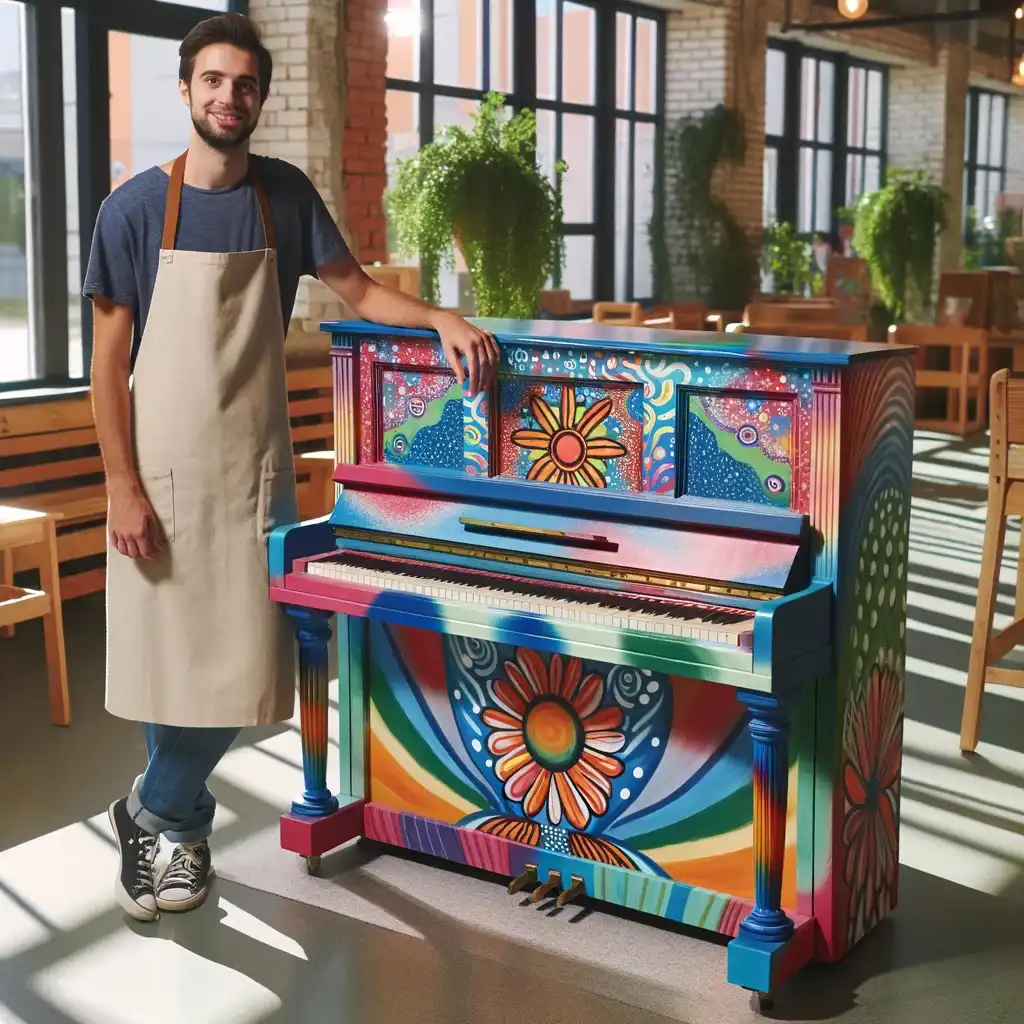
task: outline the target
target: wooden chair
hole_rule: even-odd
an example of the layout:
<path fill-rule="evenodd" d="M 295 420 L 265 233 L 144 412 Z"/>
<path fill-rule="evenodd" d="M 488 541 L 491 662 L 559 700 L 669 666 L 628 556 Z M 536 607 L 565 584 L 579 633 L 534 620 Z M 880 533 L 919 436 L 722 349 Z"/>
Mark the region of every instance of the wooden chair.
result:
<path fill-rule="evenodd" d="M 955 434 L 961 436 L 982 429 L 986 424 L 988 388 L 988 332 L 981 328 L 934 325 L 902 325 L 889 329 L 888 340 L 893 343 L 917 346 L 925 355 L 915 368 L 916 389 L 938 389 L 945 394 L 945 419 L 915 416 L 915 427 Z M 945 353 L 948 359 L 948 368 L 931 368 L 926 365 L 929 350 Z M 968 415 L 972 397 L 975 404 L 974 416 Z"/>
<path fill-rule="evenodd" d="M 1024 375 L 1003 368 L 992 375 L 990 389 L 991 445 L 989 465 L 988 501 L 979 583 L 961 725 L 960 749 L 973 752 L 978 744 L 981 711 L 986 683 L 1024 688 L 1024 670 L 995 667 L 997 663 L 1024 640 L 1024 558 L 1019 558 L 1013 623 L 993 635 L 992 629 L 1004 544 L 1006 517 L 1024 515 Z"/>
<path fill-rule="evenodd" d="M 0 505 L 0 635 L 10 637 L 15 624 L 38 618 L 43 619 L 51 714 L 53 724 L 64 726 L 70 724 L 70 713 L 66 656 L 64 639 L 56 525 L 57 517 L 47 512 Z M 39 567 L 40 589 L 13 586 L 14 552 L 23 549 L 36 549 L 35 560 Z"/>
<path fill-rule="evenodd" d="M 612 326 L 640 326 L 643 322 L 643 310 L 641 304 L 637 302 L 622 303 L 612 302 L 598 302 L 593 305 L 593 320 L 595 324 L 602 324 Z"/>
<path fill-rule="evenodd" d="M 867 342 L 868 328 L 863 325 L 840 323 L 813 323 L 811 324 L 781 324 L 768 326 L 750 327 L 741 326 L 733 333 L 754 334 L 795 338 Z"/>
<path fill-rule="evenodd" d="M 651 327 L 658 327 L 672 330 L 703 331 L 708 329 L 708 311 L 706 305 L 700 302 L 674 303 L 656 305 L 643 312 L 643 325 Z"/>
<path fill-rule="evenodd" d="M 745 308 L 743 321 L 746 326 L 760 328 L 790 323 L 796 324 L 838 323 L 840 319 L 839 303 L 833 299 L 813 299 L 807 300 L 752 302 Z"/>

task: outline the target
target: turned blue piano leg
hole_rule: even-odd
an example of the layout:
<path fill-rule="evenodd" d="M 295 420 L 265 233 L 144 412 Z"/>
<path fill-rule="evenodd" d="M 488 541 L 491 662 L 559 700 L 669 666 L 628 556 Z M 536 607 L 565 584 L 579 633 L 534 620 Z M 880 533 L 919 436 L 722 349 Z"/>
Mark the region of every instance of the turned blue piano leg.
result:
<path fill-rule="evenodd" d="M 328 613 L 306 608 L 288 607 L 288 613 L 296 624 L 295 628 L 298 645 L 299 694 L 304 791 L 301 799 L 292 803 L 292 814 L 305 816 L 322 817 L 339 810 L 339 802 L 327 786 L 328 718 L 328 645 L 332 635 Z"/>
<path fill-rule="evenodd" d="M 794 920 L 782 909 L 781 900 L 787 817 L 791 715 L 798 694 L 791 692 L 775 694 L 741 691 L 737 695 L 750 711 L 748 727 L 753 741 L 754 851 L 755 888 L 754 908 L 740 924 L 737 937 L 728 947 L 728 981 L 762 994 L 762 1002 L 778 983 L 810 959 L 812 947 L 810 928 L 802 928 L 799 943 L 793 943 L 797 930 Z"/>
<path fill-rule="evenodd" d="M 299 693 L 304 791 L 301 798 L 292 803 L 290 812 L 282 814 L 280 822 L 281 848 L 303 855 L 309 873 L 318 872 L 321 854 L 341 846 L 362 834 L 364 800 L 354 800 L 342 806 L 327 785 L 328 717 L 328 645 L 332 635 L 329 612 L 287 605 L 287 611 L 294 622 L 298 648 Z"/>

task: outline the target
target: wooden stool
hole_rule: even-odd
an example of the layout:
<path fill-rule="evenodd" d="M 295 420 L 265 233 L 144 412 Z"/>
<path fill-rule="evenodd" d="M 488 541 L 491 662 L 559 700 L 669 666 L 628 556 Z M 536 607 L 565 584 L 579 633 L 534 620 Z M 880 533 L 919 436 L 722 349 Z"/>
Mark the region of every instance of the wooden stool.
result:
<path fill-rule="evenodd" d="M 1024 515 L 1024 447 L 1024 387 L 1024 374 L 1002 369 L 992 375 L 989 393 L 991 442 L 987 512 L 979 584 L 962 718 L 960 747 L 962 751 L 973 751 L 977 746 L 985 684 L 1024 687 L 1024 670 L 992 667 L 1024 640 L 1024 557 L 1018 561 L 1014 622 L 993 636 L 992 629 L 1004 543 L 1007 516 Z"/>
<path fill-rule="evenodd" d="M 52 722 L 58 725 L 69 725 L 70 711 L 56 535 L 56 517 L 48 513 L 0 505 L 0 635 L 10 637 L 15 624 L 35 618 L 43 617 Z M 42 551 L 39 560 L 41 591 L 13 586 L 13 549 L 40 544 Z"/>

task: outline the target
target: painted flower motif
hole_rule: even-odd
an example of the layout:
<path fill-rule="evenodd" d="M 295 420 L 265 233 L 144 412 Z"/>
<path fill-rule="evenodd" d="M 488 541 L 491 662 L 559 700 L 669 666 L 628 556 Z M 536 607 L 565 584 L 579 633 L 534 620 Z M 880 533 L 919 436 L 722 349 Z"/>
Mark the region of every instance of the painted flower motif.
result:
<path fill-rule="evenodd" d="M 606 488 L 605 476 L 594 461 L 617 458 L 626 454 L 626 445 L 600 434 L 602 425 L 612 409 L 612 398 L 602 398 L 585 410 L 577 407 L 575 387 L 562 388 L 561 400 L 558 408 L 549 405 L 536 395 L 530 396 L 530 408 L 540 429 L 518 429 L 511 434 L 512 442 L 522 448 L 543 453 L 530 469 L 526 478 L 537 481 Z"/>
<path fill-rule="evenodd" d="M 876 924 L 895 903 L 895 890 L 898 867 L 898 814 L 903 715 L 902 708 L 902 685 L 899 676 L 886 666 L 873 666 L 866 693 L 854 711 L 846 735 L 846 759 L 843 772 L 845 807 L 844 839 L 846 847 L 845 877 L 849 887 L 849 918 L 848 933 L 851 943 Z"/>
<path fill-rule="evenodd" d="M 611 779 L 623 773 L 622 763 L 612 755 L 624 747 L 623 712 L 616 706 L 600 707 L 606 683 L 596 672 L 583 676 L 580 660 L 553 654 L 548 665 L 535 651 L 519 648 L 514 662 L 506 660 L 504 677 L 495 679 L 489 688 L 497 706 L 483 710 L 482 721 L 494 730 L 487 739 L 488 750 L 497 758 L 495 770 L 508 799 L 521 804 L 526 818 L 533 818 L 546 808 L 551 825 L 558 825 L 564 817 L 575 829 L 584 829 L 593 817 L 606 813 L 612 793 Z"/>

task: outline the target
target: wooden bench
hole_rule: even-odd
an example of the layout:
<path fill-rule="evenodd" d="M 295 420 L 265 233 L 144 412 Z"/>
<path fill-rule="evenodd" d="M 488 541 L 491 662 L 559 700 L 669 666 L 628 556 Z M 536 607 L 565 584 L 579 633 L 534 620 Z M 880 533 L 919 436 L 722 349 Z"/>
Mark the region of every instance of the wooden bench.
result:
<path fill-rule="evenodd" d="M 36 510 L 57 516 L 57 544 L 62 601 L 103 589 L 105 579 L 106 517 L 107 501 L 102 460 L 97 440 L 88 390 L 84 388 L 42 398 L 30 396 L 0 405 L 0 504 Z M 14 575 L 39 569 L 38 554 L 26 547 L 13 553 Z"/>
<path fill-rule="evenodd" d="M 106 519 L 107 501 L 102 460 L 96 434 L 88 388 L 41 397 L 32 395 L 0 404 L 0 504 L 43 511 L 58 517 L 57 541 L 62 601 L 100 591 L 105 587 Z M 288 405 L 296 460 L 299 518 L 308 520 L 330 511 L 328 482 L 335 466 L 318 453 L 334 450 L 332 366 L 322 357 L 295 361 L 288 369 Z M 12 558 L 15 576 L 38 569 L 38 560 L 29 549 L 22 549 Z"/>

